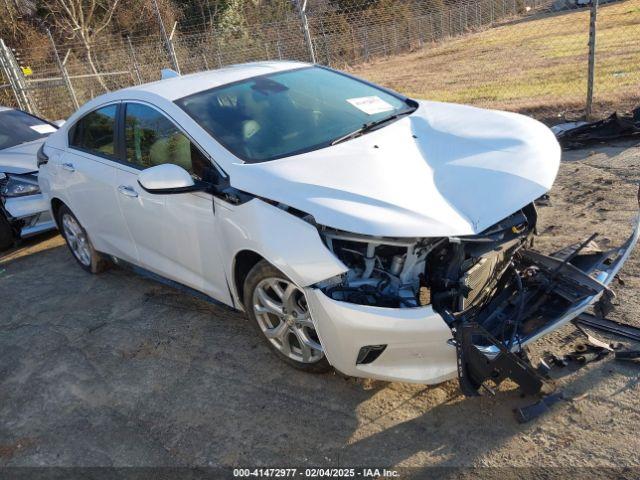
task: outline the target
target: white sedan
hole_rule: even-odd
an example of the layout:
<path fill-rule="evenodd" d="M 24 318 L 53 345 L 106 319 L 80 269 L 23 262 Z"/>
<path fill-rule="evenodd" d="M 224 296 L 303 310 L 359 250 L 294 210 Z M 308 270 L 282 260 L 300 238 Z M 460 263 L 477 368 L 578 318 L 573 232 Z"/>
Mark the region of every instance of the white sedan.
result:
<path fill-rule="evenodd" d="M 49 206 L 41 194 L 38 183 L 37 153 L 49 134 L 56 131 L 58 126 L 25 112 L 11 108 L 0 107 L 0 252 L 10 247 L 19 239 L 28 237 L 55 228 L 55 224 L 50 215 Z"/>
<path fill-rule="evenodd" d="M 518 352 L 531 341 L 565 323 L 608 294 L 608 285 L 637 241 L 639 227 L 622 247 L 596 254 L 578 251 L 562 259 L 540 254 L 528 248 L 537 224 L 535 200 L 551 188 L 559 167 L 560 149 L 551 131 L 541 123 L 518 114 L 412 99 L 329 68 L 293 62 L 264 62 L 171 78 L 106 94 L 87 103 L 46 141 L 41 160 L 40 186 L 75 259 L 85 270 L 96 273 L 112 262 L 133 265 L 245 313 L 272 350 L 291 365 L 314 373 L 332 368 L 351 376 L 433 384 L 458 376 L 464 392 L 473 396 L 487 380 L 498 383 L 509 376 L 527 393 L 537 392 L 544 381 Z"/>

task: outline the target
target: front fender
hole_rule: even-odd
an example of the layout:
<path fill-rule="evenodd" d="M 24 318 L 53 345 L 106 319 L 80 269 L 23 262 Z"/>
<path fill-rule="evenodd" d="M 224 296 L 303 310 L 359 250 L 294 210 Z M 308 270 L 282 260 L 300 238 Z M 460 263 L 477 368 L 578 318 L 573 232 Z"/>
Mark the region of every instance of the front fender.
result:
<path fill-rule="evenodd" d="M 257 253 L 281 271 L 300 287 L 305 287 L 345 272 L 349 269 L 324 245 L 316 228 L 305 221 L 281 209 L 256 199 L 237 205 L 231 205 L 216 200 L 216 212 L 219 217 L 225 252 L 223 258 L 228 259 L 227 273 L 233 272 L 233 261 L 239 252 L 249 250 Z"/>

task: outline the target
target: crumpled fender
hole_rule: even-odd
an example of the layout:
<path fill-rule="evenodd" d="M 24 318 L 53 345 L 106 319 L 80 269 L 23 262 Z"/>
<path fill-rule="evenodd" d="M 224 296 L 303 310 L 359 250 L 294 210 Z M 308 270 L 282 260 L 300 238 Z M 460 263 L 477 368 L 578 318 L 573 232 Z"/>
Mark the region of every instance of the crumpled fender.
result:
<path fill-rule="evenodd" d="M 216 201 L 216 214 L 219 219 L 219 226 L 224 242 L 223 248 L 227 251 L 222 258 L 228 258 L 227 273 L 232 279 L 235 259 L 239 252 L 247 250 L 257 253 L 281 271 L 300 287 L 309 286 L 347 271 L 347 267 L 324 245 L 316 228 L 312 225 L 290 213 L 256 198 L 238 205 L 230 205 L 221 201 Z"/>

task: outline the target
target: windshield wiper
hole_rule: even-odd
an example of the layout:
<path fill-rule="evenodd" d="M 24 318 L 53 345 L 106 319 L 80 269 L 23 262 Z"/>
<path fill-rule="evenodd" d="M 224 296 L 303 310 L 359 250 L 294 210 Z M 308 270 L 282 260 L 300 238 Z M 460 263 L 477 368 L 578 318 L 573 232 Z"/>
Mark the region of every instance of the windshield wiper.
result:
<path fill-rule="evenodd" d="M 397 119 L 404 116 L 412 113 L 417 109 L 413 108 L 408 110 L 402 111 L 388 116 L 381 119 L 370 122 L 364 124 L 359 128 L 345 135 L 334 140 L 329 144 L 332 146 L 338 144 L 351 139 L 356 138 L 367 133 L 384 124 Z"/>

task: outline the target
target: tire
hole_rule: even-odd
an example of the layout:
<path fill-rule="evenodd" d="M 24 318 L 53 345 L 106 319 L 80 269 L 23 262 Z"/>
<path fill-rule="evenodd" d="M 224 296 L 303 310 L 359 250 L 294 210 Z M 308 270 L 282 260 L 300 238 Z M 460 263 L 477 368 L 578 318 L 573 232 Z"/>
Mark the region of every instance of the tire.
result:
<path fill-rule="evenodd" d="M 14 245 L 16 239 L 15 239 L 13 230 L 8 220 L 0 210 L 0 251 L 6 250 L 10 248 Z"/>
<path fill-rule="evenodd" d="M 57 214 L 57 219 L 60 231 L 73 257 L 83 269 L 92 274 L 97 274 L 107 269 L 112 264 L 106 257 L 95 250 L 86 231 L 72 212 L 66 205 L 62 205 Z"/>
<path fill-rule="evenodd" d="M 263 259 L 251 269 L 244 282 L 243 301 L 247 315 L 259 334 L 280 359 L 299 370 L 311 373 L 324 373 L 330 371 L 331 367 L 324 354 L 307 308 L 304 293 L 289 279 L 284 274 Z"/>

